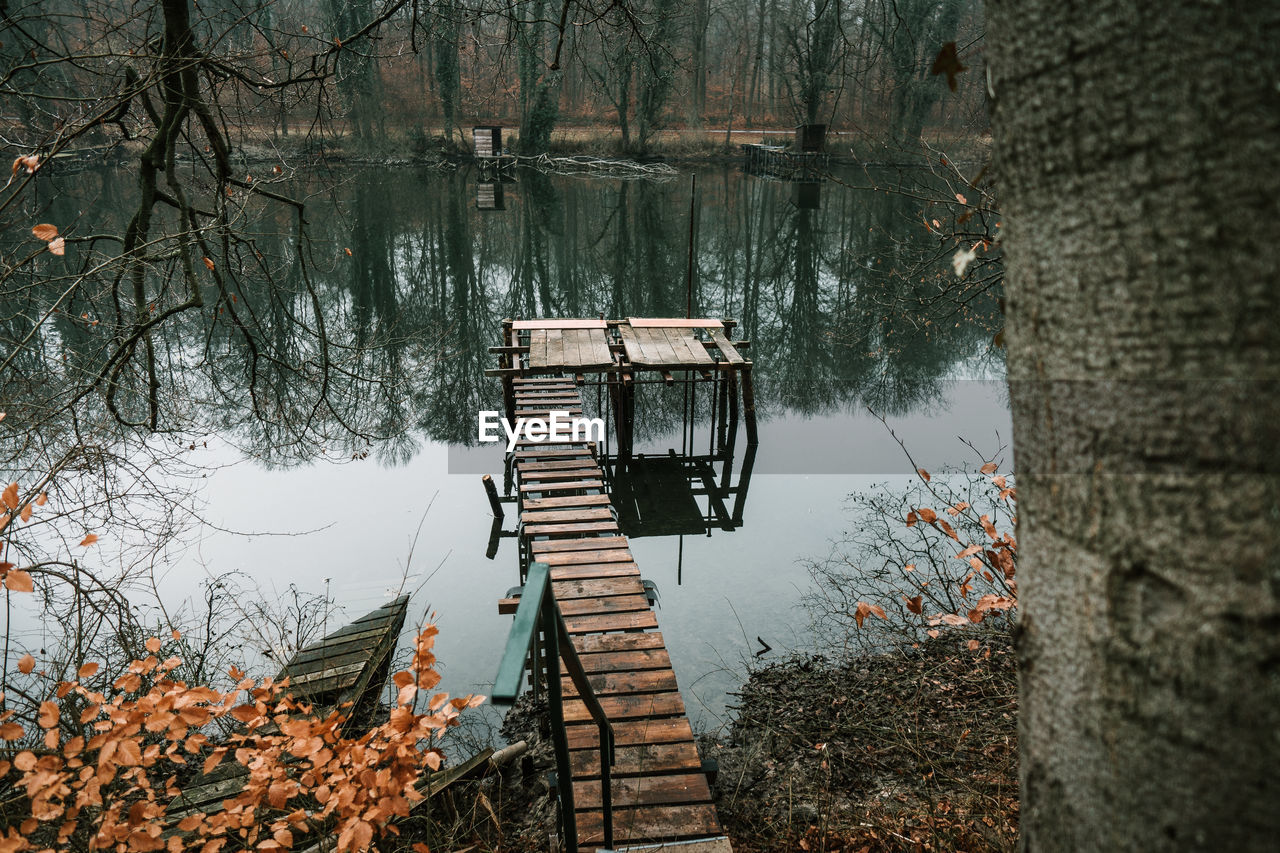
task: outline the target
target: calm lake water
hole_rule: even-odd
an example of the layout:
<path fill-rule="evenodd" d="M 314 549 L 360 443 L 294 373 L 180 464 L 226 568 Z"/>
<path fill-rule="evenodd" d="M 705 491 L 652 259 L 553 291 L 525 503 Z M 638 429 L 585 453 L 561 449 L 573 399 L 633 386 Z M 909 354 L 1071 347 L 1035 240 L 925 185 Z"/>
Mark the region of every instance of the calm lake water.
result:
<path fill-rule="evenodd" d="M 475 172 L 407 169 L 354 171 L 333 184 L 295 186 L 308 197 L 309 274 L 332 340 L 341 346 L 352 379 L 310 442 L 291 442 L 289 400 L 260 400 L 256 414 L 232 378 L 192 395 L 202 430 L 188 464 L 212 469 L 198 492 L 206 525 L 190 531 L 159 560 L 160 591 L 170 602 L 198 596 L 207 578 L 240 571 L 268 598 L 296 589 L 333 598 L 329 629 L 378 606 L 400 590 L 412 591 L 411 623 L 437 613 L 444 689 L 457 693 L 489 691 L 512 619 L 497 614 L 496 603 L 518 580 L 515 540 L 504 539 L 493 559 L 486 556 L 492 522 L 478 473 L 502 474 L 501 449 L 475 447 L 477 410 L 502 408 L 499 382 L 484 377 L 503 317 L 685 316 L 691 172 L 664 181 L 552 175 L 522 170 L 499 188 L 483 189 Z M 744 484 L 745 436 L 740 434 L 731 477 L 742 524 L 635 538 L 631 544 L 645 578 L 655 581 L 661 594 L 658 615 L 695 727 L 716 728 L 763 639 L 771 659 L 808 644 L 807 619 L 797 603 L 809 580 L 803 561 L 825 557 L 850 521 L 844 499 L 874 483 L 905 479 L 912 466 L 870 407 L 883 416 L 923 467 L 974 462 L 960 436 L 992 451 L 1010 436 L 1001 351 L 989 345 L 999 325 L 998 293 L 981 294 L 963 304 L 935 297 L 951 273 L 948 251 L 923 225 L 919 199 L 885 190 L 900 177 L 852 171 L 807 188 L 756 177 L 727 166 L 698 170 L 695 214 L 693 316 L 736 317 L 755 369 L 761 443 Z M 638 406 L 638 451 L 681 451 L 683 397 L 679 389 L 647 389 Z M 257 221 L 259 252 L 289 258 L 289 215 Z M 705 453 L 707 413 L 702 399 L 695 418 L 695 446 Z M 261 649 L 244 647 L 245 660 L 262 662 Z"/>

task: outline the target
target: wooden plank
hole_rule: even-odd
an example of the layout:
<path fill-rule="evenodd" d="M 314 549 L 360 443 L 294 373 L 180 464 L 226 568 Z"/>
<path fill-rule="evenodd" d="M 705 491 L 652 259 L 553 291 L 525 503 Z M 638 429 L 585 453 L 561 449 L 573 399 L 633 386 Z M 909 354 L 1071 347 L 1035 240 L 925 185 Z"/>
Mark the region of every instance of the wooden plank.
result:
<path fill-rule="evenodd" d="M 557 551 L 608 549 L 626 549 L 629 543 L 626 537 L 620 536 L 616 537 L 606 537 L 573 541 L 545 542 L 530 542 L 530 548 L 534 554 Z"/>
<path fill-rule="evenodd" d="M 584 449 L 574 448 L 552 448 L 545 450 L 522 450 L 514 453 L 517 464 L 522 461 L 531 461 L 541 459 L 574 458 L 585 460 L 595 460 L 590 452 Z"/>
<path fill-rule="evenodd" d="M 620 809 L 613 812 L 615 843 L 619 841 L 666 841 L 705 837 L 721 834 L 721 829 L 714 806 L 709 804 L 689 804 L 685 805 L 652 806 L 635 809 Z M 600 812 L 584 811 L 576 816 L 579 845 L 598 845 L 603 843 L 603 819 Z"/>
<path fill-rule="evenodd" d="M 625 746 L 654 743 L 694 742 L 690 721 L 686 716 L 659 718 L 645 718 L 611 722 L 615 746 Z M 599 744 L 599 728 L 593 721 L 566 725 L 566 736 L 570 749 L 596 749 Z M 622 635 L 605 635 L 610 636 L 626 636 Z"/>
<path fill-rule="evenodd" d="M 551 568 L 551 577 L 553 581 L 566 580 L 635 576 L 639 577 L 640 573 L 637 565 L 633 562 L 621 563 L 574 565 L 555 567 Z"/>
<path fill-rule="evenodd" d="M 557 377 L 528 377 L 526 378 L 517 378 L 513 380 L 513 384 L 518 388 L 529 389 L 547 389 L 551 388 L 572 390 L 574 387 L 573 383 L 569 380 Z"/>
<path fill-rule="evenodd" d="M 552 589 L 557 601 L 566 601 L 571 599 L 626 595 L 645 595 L 645 590 L 639 578 L 629 576 L 613 578 L 574 579 L 552 583 Z M 619 660 L 618 670 L 624 668 Z"/>
<path fill-rule="evenodd" d="M 586 551 L 548 552 L 535 558 L 553 567 L 561 566 L 584 565 L 633 562 L 633 556 L 629 550 L 615 549 L 616 550 Z"/>
<path fill-rule="evenodd" d="M 521 520 L 524 524 L 586 521 L 601 520 L 613 520 L 612 510 L 605 508 L 577 508 L 573 509 L 526 511 L 521 514 Z"/>
<path fill-rule="evenodd" d="M 717 319 L 707 318 L 627 318 L 627 324 L 634 328 L 658 327 L 667 328 L 723 328 L 723 322 Z"/>
<path fill-rule="evenodd" d="M 622 595 L 593 598 L 571 599 L 558 602 L 561 612 L 566 618 L 602 615 L 630 614 L 651 610 L 646 596 L 640 595 Z"/>
<path fill-rule="evenodd" d="M 591 636 L 578 637 L 574 641 L 574 647 L 580 654 L 665 649 L 663 634 L 656 632 Z"/>
<path fill-rule="evenodd" d="M 534 482 L 596 478 L 602 475 L 601 469 L 593 466 L 589 468 L 581 467 L 548 471 L 534 470 L 522 475 L 521 482 L 527 481 Z"/>
<path fill-rule="evenodd" d="M 538 493 L 572 491 L 584 489 L 602 489 L 604 484 L 600 479 L 586 479 L 568 482 L 539 482 L 523 484 L 518 488 L 522 492 L 531 492 Z"/>
<path fill-rule="evenodd" d="M 710 356 L 704 344 L 697 340 L 690 330 L 684 329 L 666 329 L 667 337 L 673 340 L 678 352 L 682 349 L 687 353 L 691 363 L 697 365 L 714 363 L 714 359 Z"/>
<path fill-rule="evenodd" d="M 608 532 L 617 532 L 619 528 L 615 521 L 606 522 L 591 522 L 556 524 L 541 524 L 524 527 L 524 534 L 528 536 L 575 536 L 587 533 Z"/>
<path fill-rule="evenodd" d="M 561 332 L 563 343 L 563 357 L 562 364 L 569 370 L 576 371 L 580 369 L 581 363 L 580 354 L 579 333 L 591 331 L 572 329 Z"/>
<path fill-rule="evenodd" d="M 684 715 L 685 709 L 679 693 L 662 693 L 637 696 L 626 696 L 604 697 L 599 700 L 600 706 L 610 721 L 655 717 L 674 717 Z M 582 700 L 574 699 L 564 702 L 566 722 L 584 722 L 593 719 Z"/>
<path fill-rule="evenodd" d="M 711 335 L 713 342 L 727 361 L 732 364 L 742 364 L 746 361 L 732 344 L 728 341 L 723 332 L 719 331 L 712 331 Z"/>
<path fill-rule="evenodd" d="M 644 694 L 678 690 L 676 677 L 672 669 L 660 669 L 631 672 L 613 672 L 588 674 L 588 680 L 596 696 L 615 695 Z M 566 690 L 565 696 L 577 696 L 578 694 L 570 679 L 566 678 L 562 680 Z"/>
<path fill-rule="evenodd" d="M 597 495 L 568 496 L 545 498 L 530 498 L 523 501 L 522 506 L 527 510 L 537 510 L 566 507 L 608 506 L 611 502 L 608 495 Z"/>
<path fill-rule="evenodd" d="M 547 333 L 543 330 L 533 330 L 530 335 L 529 365 L 532 367 L 542 368 L 547 366 Z"/>
<path fill-rule="evenodd" d="M 562 331 L 558 327 L 547 331 L 547 365 L 553 367 L 561 367 L 564 365 L 563 342 Z"/>
<path fill-rule="evenodd" d="M 543 459 L 521 459 L 516 464 L 516 469 L 522 476 L 542 471 L 573 470 L 600 470 L 591 455 L 587 454 L 579 457 Z"/>
<path fill-rule="evenodd" d="M 641 611 L 613 614 L 565 617 L 568 634 L 583 634 L 616 631 L 638 631 L 657 628 L 656 616 L 651 609 Z"/>
<path fill-rule="evenodd" d="M 611 802 L 616 810 L 640 806 L 668 805 L 711 802 L 711 795 L 705 774 L 698 772 L 665 775 L 622 778 L 611 784 Z M 601 808 L 601 786 L 598 779 L 578 781 L 574 780 L 574 797 L 575 809 L 586 811 Z"/>
<path fill-rule="evenodd" d="M 577 319 L 563 318 L 561 319 L 548 319 L 518 320 L 513 322 L 512 327 L 515 330 L 554 329 L 558 330 L 571 329 L 607 329 L 607 322 L 598 318 Z"/>
<path fill-rule="evenodd" d="M 647 744 L 615 748 L 615 762 L 612 767 L 614 777 L 700 771 L 701 763 L 695 744 L 691 742 L 664 744 Z M 600 772 L 598 751 L 594 749 L 570 751 L 570 760 L 573 779 L 597 778 Z"/>
<path fill-rule="evenodd" d="M 621 338 L 627 360 L 636 365 L 645 366 L 647 362 L 643 347 L 635 329 L 626 323 L 617 327 Z"/>

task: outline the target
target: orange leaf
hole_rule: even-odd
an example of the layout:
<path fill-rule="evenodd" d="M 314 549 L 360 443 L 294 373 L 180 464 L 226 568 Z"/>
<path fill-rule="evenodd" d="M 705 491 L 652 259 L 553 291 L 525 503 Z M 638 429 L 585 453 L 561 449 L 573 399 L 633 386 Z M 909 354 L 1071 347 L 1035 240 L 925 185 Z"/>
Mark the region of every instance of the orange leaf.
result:
<path fill-rule="evenodd" d="M 93 544 L 98 541 L 97 535 L 89 532 L 80 543 L 80 547 L 86 547 Z"/>
<path fill-rule="evenodd" d="M 5 577 L 5 586 L 10 590 L 16 592 L 34 592 L 34 587 L 31 576 L 26 571 L 18 570 L 11 570 Z"/>
<path fill-rule="evenodd" d="M 12 510 L 17 509 L 19 501 L 18 496 L 18 484 L 15 481 L 6 487 L 0 497 L 6 506 Z"/>
<path fill-rule="evenodd" d="M 37 498 L 35 502 L 37 506 L 44 506 L 47 501 L 47 494 L 42 492 Z"/>
<path fill-rule="evenodd" d="M 870 605 L 869 609 L 871 613 L 881 619 L 888 619 L 883 608 L 878 605 Z"/>
<path fill-rule="evenodd" d="M 159 638 L 151 637 L 145 641 L 145 646 L 148 651 L 152 653 L 157 653 L 160 649 L 162 644 Z"/>
<path fill-rule="evenodd" d="M 77 672 L 77 677 L 82 679 L 93 675 L 99 670 L 99 664 L 96 662 L 89 662 L 80 667 Z"/>
<path fill-rule="evenodd" d="M 350 248 L 344 248 L 344 251 L 347 256 L 352 256 L 352 252 Z"/>
<path fill-rule="evenodd" d="M 967 645 L 970 651 L 975 651 L 979 649 L 980 645 L 978 640 L 976 639 L 968 641 Z"/>
<path fill-rule="evenodd" d="M 858 602 L 854 614 L 855 621 L 858 627 L 861 628 L 866 617 L 871 611 L 871 606 L 864 602 Z"/>
<path fill-rule="evenodd" d="M 215 268 L 215 262 L 206 256 L 203 257 L 203 261 L 208 270 L 213 271 Z"/>
<path fill-rule="evenodd" d="M 52 240 L 58 236 L 58 229 L 55 225 L 49 224 L 38 224 L 32 228 L 32 233 L 39 239 L 48 242 Z"/>
<path fill-rule="evenodd" d="M 933 524 L 937 520 L 937 516 L 934 510 L 927 508 L 923 508 L 918 511 L 920 519 L 927 523 Z"/>
<path fill-rule="evenodd" d="M 46 701 L 41 704 L 37 722 L 43 729 L 50 729 L 56 726 L 59 718 L 59 706 L 54 701 Z"/>
<path fill-rule="evenodd" d="M 926 482 L 930 482 L 931 478 L 930 474 L 926 470 L 922 468 L 918 468 L 917 472 L 922 478 Z"/>
<path fill-rule="evenodd" d="M 248 723 L 258 717 L 258 711 L 254 705 L 247 704 L 243 704 L 232 709 L 230 713 L 233 718 L 243 723 Z"/>
<path fill-rule="evenodd" d="M 23 674 L 30 674 L 34 669 L 36 664 L 36 660 L 30 653 L 26 654 L 19 660 L 18 665 L 19 672 Z"/>
<path fill-rule="evenodd" d="M 907 601 L 907 607 L 910 612 L 921 616 L 923 612 L 923 596 L 917 596 L 910 598 L 906 598 L 905 595 L 903 599 Z"/>
<path fill-rule="evenodd" d="M 29 521 L 32 515 L 33 510 L 33 506 L 31 503 L 27 503 L 22 509 L 20 513 L 20 518 L 24 523 Z"/>
<path fill-rule="evenodd" d="M 22 726 L 14 722 L 6 722 L 0 725 L 0 740 L 9 741 L 14 741 L 19 739 L 24 736 L 25 732 Z"/>
<path fill-rule="evenodd" d="M 994 473 L 997 469 L 997 466 L 995 462 L 988 462 L 980 468 L 981 473 L 989 475 Z"/>
<path fill-rule="evenodd" d="M 918 517 L 915 511 L 910 511 L 906 517 L 906 527 L 910 528 L 914 526 L 918 522 Z"/>
<path fill-rule="evenodd" d="M 57 237 L 48 243 L 48 250 L 53 254 L 59 256 L 65 255 L 65 239 L 62 237 Z"/>

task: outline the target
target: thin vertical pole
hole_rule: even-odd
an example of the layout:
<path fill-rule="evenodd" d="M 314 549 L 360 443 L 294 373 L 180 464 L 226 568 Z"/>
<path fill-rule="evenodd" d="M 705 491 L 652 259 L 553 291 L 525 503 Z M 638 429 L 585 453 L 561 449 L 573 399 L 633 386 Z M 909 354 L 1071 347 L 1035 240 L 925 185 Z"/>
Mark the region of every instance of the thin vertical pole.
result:
<path fill-rule="evenodd" d="M 697 176 L 695 171 L 691 176 L 691 184 L 689 210 L 687 268 L 686 281 L 687 296 L 686 313 L 686 319 L 692 318 L 693 298 L 695 218 L 696 214 L 696 200 L 697 196 L 696 185 Z"/>

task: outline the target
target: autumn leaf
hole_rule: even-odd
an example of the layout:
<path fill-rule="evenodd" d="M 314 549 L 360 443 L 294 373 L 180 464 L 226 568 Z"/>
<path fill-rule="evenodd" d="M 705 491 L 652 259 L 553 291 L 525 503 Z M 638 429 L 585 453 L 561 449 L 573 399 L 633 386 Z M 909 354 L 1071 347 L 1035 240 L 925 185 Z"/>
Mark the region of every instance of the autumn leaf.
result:
<path fill-rule="evenodd" d="M 967 646 L 969 650 L 973 651 L 977 651 L 980 646 L 979 640 L 974 639 L 968 641 Z"/>
<path fill-rule="evenodd" d="M 36 499 L 35 502 L 37 506 L 44 506 L 47 501 L 47 494 L 42 492 Z"/>
<path fill-rule="evenodd" d="M 957 559 L 965 559 L 981 551 L 980 545 L 971 545 L 962 551 L 954 556 Z"/>
<path fill-rule="evenodd" d="M 981 473 L 988 475 L 993 474 L 997 470 L 997 466 L 995 462 L 988 462 L 980 468 Z"/>
<path fill-rule="evenodd" d="M 24 737 L 25 731 L 20 724 L 13 722 L 6 722 L 0 725 L 0 740 L 7 741 L 14 741 Z"/>
<path fill-rule="evenodd" d="M 99 664 L 96 662 L 89 662 L 81 666 L 77 672 L 77 678 L 83 679 L 93 675 L 99 670 Z"/>
<path fill-rule="evenodd" d="M 65 240 L 61 237 L 57 237 L 48 243 L 48 250 L 53 254 L 57 256 L 61 256 L 65 255 Z"/>
<path fill-rule="evenodd" d="M 914 510 L 909 512 L 906 518 L 906 526 L 909 528 L 914 526 L 918 520 L 918 516 Z"/>
<path fill-rule="evenodd" d="M 1 498 L 8 508 L 12 510 L 17 509 L 19 503 L 18 492 L 18 484 L 13 482 L 4 489 Z"/>
<path fill-rule="evenodd" d="M 347 256 L 352 256 L 352 250 L 349 248 L 344 248 L 344 251 Z"/>
<path fill-rule="evenodd" d="M 917 472 L 925 482 L 930 482 L 931 478 L 930 474 L 926 470 L 922 468 L 918 468 Z"/>
<path fill-rule="evenodd" d="M 98 538 L 96 534 L 91 533 L 86 535 L 79 545 L 82 547 L 87 547 L 97 542 Z"/>
<path fill-rule="evenodd" d="M 47 729 L 51 729 L 57 725 L 59 717 L 59 707 L 56 702 L 50 701 L 46 701 L 41 704 L 37 722 L 41 728 Z"/>
<path fill-rule="evenodd" d="M 911 598 L 903 597 L 907 603 L 907 607 L 910 612 L 917 615 L 923 615 L 923 596 L 916 596 Z"/>
<path fill-rule="evenodd" d="M 36 664 L 35 658 L 29 653 L 27 653 L 18 661 L 18 671 L 23 674 L 28 674 L 32 672 Z"/>
<path fill-rule="evenodd" d="M 879 605 L 871 605 L 864 602 L 858 602 L 854 615 L 855 621 L 860 629 L 867 615 L 871 614 L 876 616 L 881 619 L 887 619 L 885 612 Z"/>
<path fill-rule="evenodd" d="M 145 647 L 151 653 L 157 653 L 160 649 L 162 644 L 160 638 L 152 637 L 146 640 Z"/>
<path fill-rule="evenodd" d="M 927 508 L 923 508 L 918 511 L 920 519 L 927 523 L 932 524 L 937 521 L 937 515 L 934 510 Z"/>
<path fill-rule="evenodd" d="M 38 224 L 31 229 L 33 234 L 39 239 L 43 241 L 48 242 L 58 236 L 58 229 L 55 225 L 49 224 Z"/>
<path fill-rule="evenodd" d="M 29 521 L 32 515 L 33 509 L 33 505 L 30 503 L 24 505 L 20 513 L 20 518 L 24 523 Z"/>
<path fill-rule="evenodd" d="M 14 592 L 34 592 L 33 580 L 27 571 L 18 570 L 11 570 L 5 577 L 4 582 L 6 588 Z"/>
<path fill-rule="evenodd" d="M 213 260 L 206 256 L 202 258 L 204 264 L 210 272 L 215 270 L 215 264 Z"/>

